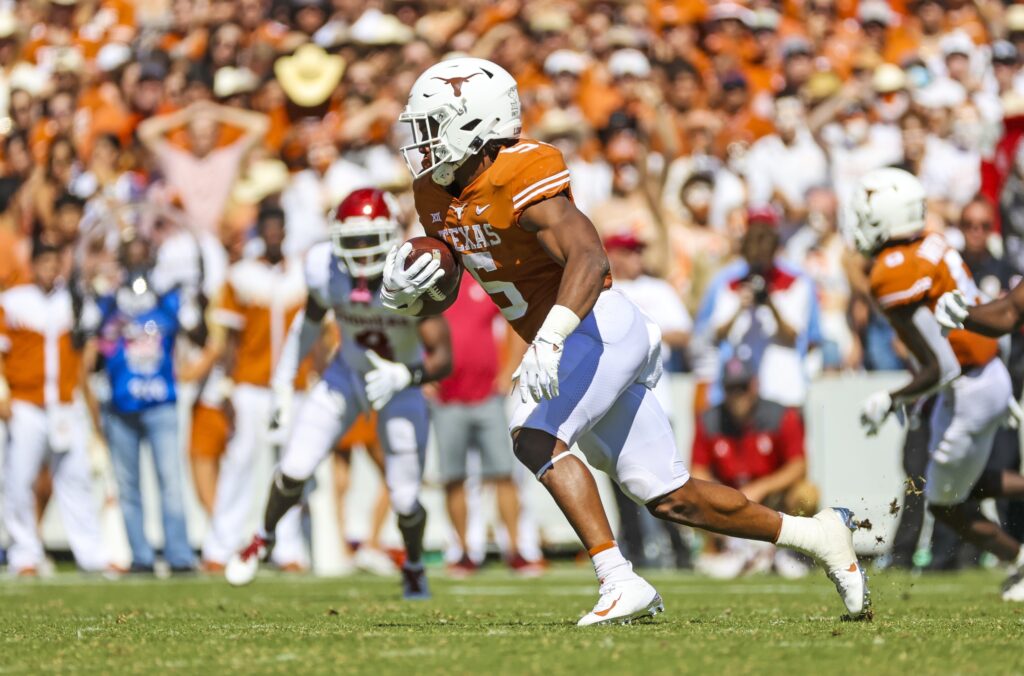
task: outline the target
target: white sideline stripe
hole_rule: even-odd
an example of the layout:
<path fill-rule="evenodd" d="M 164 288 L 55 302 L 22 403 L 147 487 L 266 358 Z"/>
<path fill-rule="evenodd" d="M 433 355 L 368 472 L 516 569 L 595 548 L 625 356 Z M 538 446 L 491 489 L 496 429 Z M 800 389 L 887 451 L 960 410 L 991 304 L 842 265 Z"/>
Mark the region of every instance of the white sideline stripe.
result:
<path fill-rule="evenodd" d="M 919 278 L 910 288 L 901 291 L 895 292 L 879 297 L 878 301 L 881 306 L 886 307 L 893 303 L 911 298 L 930 289 L 932 285 L 932 279 L 929 277 Z"/>
<path fill-rule="evenodd" d="M 523 202 L 539 193 L 569 180 L 569 169 L 534 183 L 513 196 L 513 206 L 516 207 Z"/>

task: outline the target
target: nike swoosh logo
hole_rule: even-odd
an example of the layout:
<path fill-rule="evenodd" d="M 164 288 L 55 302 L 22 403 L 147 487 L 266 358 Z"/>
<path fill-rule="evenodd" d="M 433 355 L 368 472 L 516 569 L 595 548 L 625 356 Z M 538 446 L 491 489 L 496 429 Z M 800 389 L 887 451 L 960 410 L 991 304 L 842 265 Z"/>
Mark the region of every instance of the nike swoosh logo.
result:
<path fill-rule="evenodd" d="M 423 96 L 423 98 L 429 98 L 433 96 L 435 94 L 430 94 L 424 93 Z"/>
<path fill-rule="evenodd" d="M 475 211 L 478 216 L 488 209 L 488 208 L 492 205 L 488 204 L 481 207 L 479 206 L 475 207 Z"/>
<path fill-rule="evenodd" d="M 616 598 L 608 608 L 604 610 L 600 611 L 594 611 L 594 614 L 603 617 L 607 616 L 616 605 L 621 598 L 622 594 Z"/>

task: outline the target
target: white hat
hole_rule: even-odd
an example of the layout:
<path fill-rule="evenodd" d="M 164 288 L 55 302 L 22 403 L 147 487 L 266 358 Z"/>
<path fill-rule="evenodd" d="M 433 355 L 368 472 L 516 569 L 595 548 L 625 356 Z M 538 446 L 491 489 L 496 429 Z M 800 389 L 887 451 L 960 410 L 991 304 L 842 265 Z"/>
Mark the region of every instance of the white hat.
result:
<path fill-rule="evenodd" d="M 1013 32 L 1019 32 L 1024 31 L 1024 4 L 1012 4 L 1006 11 L 1004 19 L 1008 31 Z"/>
<path fill-rule="evenodd" d="M 259 87 L 259 78 L 249 68 L 237 68 L 228 65 L 217 70 L 214 76 L 213 93 L 218 98 L 226 98 L 240 94 L 253 92 Z"/>
<path fill-rule="evenodd" d="M 906 88 L 907 84 L 907 78 L 903 69 L 891 63 L 883 63 L 874 70 L 872 77 L 872 85 L 875 91 L 881 94 L 885 94 L 895 92 Z"/>
<path fill-rule="evenodd" d="M 560 49 L 552 52 L 545 60 L 543 66 L 544 71 L 547 75 L 552 76 L 564 73 L 569 73 L 574 75 L 578 75 L 586 69 L 588 61 L 586 56 L 576 51 L 565 49 Z"/>
<path fill-rule="evenodd" d="M 115 70 L 130 61 L 132 56 L 131 50 L 129 46 L 122 43 L 111 42 L 103 45 L 98 52 L 95 61 L 98 68 L 104 72 L 110 72 Z"/>
<path fill-rule="evenodd" d="M 966 91 L 961 84 L 948 78 L 939 78 L 926 87 L 916 90 L 913 95 L 914 101 L 923 108 L 935 109 L 940 108 L 952 108 L 966 101 L 967 97 Z"/>
<path fill-rule="evenodd" d="M 407 44 L 414 38 L 414 30 L 403 23 L 393 15 L 383 13 L 376 9 L 367 9 L 353 24 L 349 32 L 349 37 L 356 43 L 367 45 Z"/>
<path fill-rule="evenodd" d="M 649 61 L 645 55 L 637 49 L 620 49 L 613 53 L 609 59 L 608 66 L 609 71 L 613 77 L 632 76 L 639 78 L 646 78 L 650 75 L 651 69 Z"/>
<path fill-rule="evenodd" d="M 19 89 L 25 91 L 34 97 L 42 93 L 48 79 L 38 68 L 26 62 L 19 62 L 12 69 L 9 75 L 8 80 L 9 86 L 11 90 Z"/>
<path fill-rule="evenodd" d="M 4 39 L 16 34 L 20 29 L 20 24 L 16 16 L 12 11 L 5 9 L 0 12 L 0 39 Z"/>
<path fill-rule="evenodd" d="M 954 54 L 958 54 L 970 57 L 973 53 L 975 49 L 975 45 L 969 36 L 965 32 L 957 30 L 942 37 L 939 44 L 942 53 L 945 58 Z"/>
<path fill-rule="evenodd" d="M 240 176 L 233 187 L 232 196 L 235 201 L 241 204 L 257 204 L 268 196 L 282 191 L 287 187 L 289 180 L 289 172 L 287 166 L 279 160 L 269 159 L 252 161 L 244 175 Z"/>
<path fill-rule="evenodd" d="M 755 13 L 742 5 L 727 0 L 713 5 L 709 8 L 707 16 L 709 21 L 728 20 L 737 20 L 748 26 L 752 26 L 755 22 Z"/>
<path fill-rule="evenodd" d="M 893 22 L 893 13 L 887 2 L 883 0 L 869 0 L 860 4 L 858 11 L 858 19 L 861 23 L 876 22 L 889 27 Z"/>

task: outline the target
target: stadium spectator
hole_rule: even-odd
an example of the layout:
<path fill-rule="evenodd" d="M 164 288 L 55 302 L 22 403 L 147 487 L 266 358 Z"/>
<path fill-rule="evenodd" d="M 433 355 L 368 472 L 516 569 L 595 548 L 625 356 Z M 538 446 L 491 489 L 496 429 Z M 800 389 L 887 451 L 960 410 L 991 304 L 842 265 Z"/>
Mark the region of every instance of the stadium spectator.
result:
<path fill-rule="evenodd" d="M 733 358 L 725 363 L 721 381 L 726 394 L 723 403 L 709 409 L 698 418 L 692 446 L 691 473 L 695 478 L 717 481 L 742 491 L 749 500 L 765 504 L 788 514 L 799 515 L 813 514 L 817 511 L 818 489 L 807 480 L 804 423 L 798 411 L 761 398 L 753 365 L 747 360 Z M 806 567 L 788 551 L 772 552 L 770 548 L 759 547 L 729 558 L 725 566 L 716 565 L 718 571 L 737 574 L 753 566 L 774 563 L 776 570 L 786 576 L 801 576 L 807 573 Z"/>
<path fill-rule="evenodd" d="M 201 231 L 216 234 L 220 233 L 221 219 L 232 187 L 238 175 L 245 153 L 262 139 L 268 128 L 267 117 L 257 113 L 203 101 L 198 101 L 174 113 L 148 119 L 139 125 L 138 134 L 140 140 L 151 153 L 162 170 L 168 184 L 180 201 L 193 226 Z M 241 138 L 227 146 L 217 147 L 220 125 L 234 126 L 244 132 Z M 180 149 L 165 138 L 168 133 L 183 127 L 188 131 L 189 150 Z"/>
<path fill-rule="evenodd" d="M 301 260 L 284 256 L 285 216 L 279 207 L 265 203 L 257 216 L 256 233 L 263 254 L 235 262 L 229 269 L 227 282 L 211 315 L 211 320 L 228 330 L 219 364 L 226 376 L 218 379 L 222 397 L 231 403 L 225 408 L 236 423 L 220 463 L 211 523 L 202 545 L 202 567 L 209 572 L 222 572 L 228 560 L 243 544 L 245 528 L 254 509 L 253 474 L 259 455 L 271 453 L 272 447 L 280 445 L 288 431 L 268 429 L 274 412 L 270 379 L 292 320 L 301 309 L 307 295 Z M 283 571 L 300 571 L 309 567 L 301 532 L 300 509 L 296 507 L 289 511 L 278 527 L 278 540 L 272 556 L 274 563 Z M 304 392 L 309 367 L 300 370 L 294 385 L 296 392 Z"/>
<path fill-rule="evenodd" d="M 467 456 L 471 448 L 479 452 L 481 479 L 495 488 L 498 512 L 507 537 L 506 563 L 513 572 L 536 573 L 539 569 L 535 563 L 527 561 L 520 553 L 518 533 L 520 512 L 518 492 L 513 476 L 514 461 L 504 407 L 504 394 L 512 380 L 510 370 L 500 367 L 497 341 L 494 336 L 494 324 L 500 313 L 471 275 L 463 274 L 457 301 L 444 313 L 449 324 L 454 358 L 452 373 L 438 384 L 436 400 L 431 403 L 431 414 L 439 456 L 440 474 L 445 490 L 448 513 L 461 550 L 461 557 L 448 568 L 453 575 L 463 576 L 475 573 L 481 563 L 471 558 L 467 538 L 467 499 L 466 488 Z M 518 364 L 518 358 L 508 358 L 506 364 Z"/>
<path fill-rule="evenodd" d="M 123 275 L 116 289 L 95 301 L 99 314 L 95 337 L 86 348 L 85 367 L 91 373 L 100 357 L 109 382 L 109 398 L 102 413 L 102 423 L 114 466 L 119 498 L 132 555 L 131 570 L 135 572 L 154 572 L 155 554 L 145 534 L 140 479 L 141 442 L 145 441 L 149 446 L 158 479 L 164 538 L 164 557 L 172 572 L 187 572 L 193 570 L 193 553 L 189 543 L 185 518 L 183 465 L 179 447 L 177 396 L 174 363 L 174 349 L 179 332 L 201 332 L 202 317 L 196 308 L 184 303 L 179 289 L 161 290 L 154 287 L 152 271 L 153 260 L 152 243 L 140 232 L 123 242 L 119 252 Z"/>
<path fill-rule="evenodd" d="M 810 339 L 818 329 L 816 325 L 817 302 L 813 281 L 777 256 L 779 245 L 779 219 L 775 210 L 769 207 L 749 210 L 747 229 L 740 242 L 740 259 L 722 270 L 712 283 L 702 302 L 696 331 L 706 335 L 717 346 L 724 361 L 735 354 L 755 365 L 763 398 L 788 406 L 802 406 L 808 390 L 804 358 Z M 720 401 L 721 393 L 714 393 L 712 402 Z"/>
<path fill-rule="evenodd" d="M 45 557 L 37 526 L 35 483 L 44 467 L 49 467 L 64 526 L 78 567 L 87 571 L 103 571 L 109 564 L 101 536 L 98 506 L 92 490 L 87 444 L 89 439 L 88 421 L 75 399 L 81 380 L 81 346 L 75 338 L 78 321 L 73 312 L 71 295 L 61 278 L 61 250 L 37 241 L 32 249 L 31 282 L 12 287 L 0 294 L 0 420 L 7 424 L 10 442 L 6 450 L 3 475 L 3 522 L 10 539 L 8 554 L 10 570 L 14 575 L 35 577 L 43 572 Z"/>

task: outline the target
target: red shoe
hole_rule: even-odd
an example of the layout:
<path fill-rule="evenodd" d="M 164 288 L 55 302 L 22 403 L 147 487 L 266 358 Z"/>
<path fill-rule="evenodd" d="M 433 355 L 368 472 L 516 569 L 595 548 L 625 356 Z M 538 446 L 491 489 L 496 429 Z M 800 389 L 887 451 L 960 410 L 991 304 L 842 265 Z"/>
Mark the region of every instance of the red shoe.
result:
<path fill-rule="evenodd" d="M 447 572 L 450 577 L 457 579 L 464 579 L 473 575 L 479 571 L 479 566 L 464 554 L 460 560 L 453 564 L 449 564 L 447 568 Z"/>
<path fill-rule="evenodd" d="M 518 576 L 531 578 L 538 577 L 544 574 L 545 570 L 545 565 L 543 561 L 529 561 L 523 558 L 518 552 L 508 559 L 507 564 L 512 573 Z"/>

